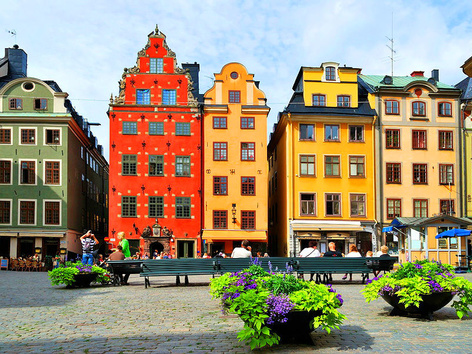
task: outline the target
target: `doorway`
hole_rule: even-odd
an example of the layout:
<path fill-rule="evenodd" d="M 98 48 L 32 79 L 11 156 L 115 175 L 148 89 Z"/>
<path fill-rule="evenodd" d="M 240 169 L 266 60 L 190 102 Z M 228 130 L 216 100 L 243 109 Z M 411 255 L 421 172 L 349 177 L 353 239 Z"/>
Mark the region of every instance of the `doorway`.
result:
<path fill-rule="evenodd" d="M 164 251 L 164 246 L 159 242 L 153 242 L 155 243 L 151 243 L 149 247 L 149 256 L 152 260 L 154 257 L 154 256 L 155 250 L 157 254 L 159 254 Z"/>
<path fill-rule="evenodd" d="M 0 257 L 5 257 L 9 258 L 10 256 L 10 237 L 2 237 L 4 236 L 0 237 Z"/>
<path fill-rule="evenodd" d="M 177 257 L 180 258 L 194 258 L 194 253 L 195 241 L 191 241 L 185 240 L 187 241 L 182 241 L 178 240 L 177 243 Z"/>
<path fill-rule="evenodd" d="M 21 257 L 26 258 L 34 255 L 34 238 L 30 237 L 22 237 L 18 238 L 18 246 L 17 253 L 19 257 Z"/>
<path fill-rule="evenodd" d="M 60 250 L 60 243 L 59 239 L 53 238 L 49 238 L 47 239 L 43 238 L 43 256 L 49 256 L 54 257 L 59 254 Z"/>

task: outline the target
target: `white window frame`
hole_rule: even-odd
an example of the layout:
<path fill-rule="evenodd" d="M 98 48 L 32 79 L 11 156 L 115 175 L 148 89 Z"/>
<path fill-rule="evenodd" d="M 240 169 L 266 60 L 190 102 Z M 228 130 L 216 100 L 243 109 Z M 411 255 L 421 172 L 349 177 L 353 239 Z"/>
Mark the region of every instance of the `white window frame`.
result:
<path fill-rule="evenodd" d="M 7 143 L 0 143 L 1 146 L 4 146 L 13 145 L 14 136 L 13 135 L 13 127 L 1 126 L 0 127 L 0 128 L 6 130 L 10 130 L 10 134 L 11 140 L 9 144 Z"/>
<path fill-rule="evenodd" d="M 5 158 L 0 158 L 0 161 L 10 161 L 10 174 L 11 178 L 10 179 L 10 183 L 1 183 L 0 186 L 5 186 L 12 185 L 13 183 L 13 168 L 14 162 L 13 164 L 13 159 Z"/>
<path fill-rule="evenodd" d="M 18 145 L 27 146 L 37 146 L 39 138 L 38 135 L 37 127 L 28 127 L 20 126 L 18 132 Z M 34 144 L 25 144 L 21 142 L 21 134 L 22 130 L 35 130 L 35 140 Z"/>
<path fill-rule="evenodd" d="M 38 168 L 38 160 L 36 159 L 19 159 L 18 162 L 18 185 L 23 186 L 37 186 Z M 35 162 L 35 183 L 33 184 L 29 184 L 21 183 L 21 166 L 22 162 L 30 162 L 33 161 Z"/>
<path fill-rule="evenodd" d="M 43 167 L 43 183 L 44 185 L 53 186 L 62 186 L 62 160 L 58 159 L 46 159 L 42 161 Z M 59 184 L 52 184 L 46 183 L 46 162 L 59 162 L 59 172 L 60 170 L 59 177 Z"/>
<path fill-rule="evenodd" d="M 52 226 L 57 227 L 63 226 L 62 225 L 62 200 L 58 199 L 45 199 L 43 200 L 42 211 L 43 209 L 42 222 L 43 226 L 52 227 Z M 45 220 L 46 216 L 45 207 L 46 202 L 58 202 L 59 204 L 59 224 L 46 224 Z"/>
<path fill-rule="evenodd" d="M 11 199 L 2 198 L 0 201 L 9 201 L 10 203 L 10 215 L 9 220 L 10 218 L 10 223 L 0 223 L 0 225 L 5 226 L 11 226 L 12 224 L 12 217 L 13 203 L 13 199 Z"/>
<path fill-rule="evenodd" d="M 62 146 L 62 127 L 44 127 L 43 130 L 43 145 L 48 146 Z M 59 144 L 48 144 L 46 140 L 47 138 L 46 130 L 59 130 Z"/>
<path fill-rule="evenodd" d="M 32 226 L 36 226 L 37 224 L 37 211 L 38 213 L 37 204 L 37 200 L 35 199 L 18 199 L 18 206 L 17 204 L 18 212 L 18 225 Z M 21 221 L 21 209 L 20 209 L 22 200 L 23 201 L 32 202 L 36 203 L 35 204 L 34 219 L 34 223 L 32 224 L 22 224 Z"/>

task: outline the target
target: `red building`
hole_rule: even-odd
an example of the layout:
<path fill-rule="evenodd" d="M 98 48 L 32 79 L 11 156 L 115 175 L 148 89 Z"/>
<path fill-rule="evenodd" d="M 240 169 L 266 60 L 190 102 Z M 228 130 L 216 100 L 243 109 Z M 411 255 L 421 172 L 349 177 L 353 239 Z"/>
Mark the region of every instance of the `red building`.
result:
<path fill-rule="evenodd" d="M 147 44 L 138 54 L 137 65 L 123 72 L 119 95 L 111 100 L 109 111 L 110 129 L 109 236 L 114 247 L 118 244 L 117 232 L 125 230 L 132 254 L 138 251 L 151 253 L 156 249 L 160 252 L 166 252 L 178 257 L 195 257 L 201 250 L 201 195 L 202 191 L 201 160 L 201 118 L 198 102 L 198 64 L 183 64 L 182 68 L 178 67 L 175 54 L 166 44 L 166 36 L 157 28 L 149 35 Z"/>

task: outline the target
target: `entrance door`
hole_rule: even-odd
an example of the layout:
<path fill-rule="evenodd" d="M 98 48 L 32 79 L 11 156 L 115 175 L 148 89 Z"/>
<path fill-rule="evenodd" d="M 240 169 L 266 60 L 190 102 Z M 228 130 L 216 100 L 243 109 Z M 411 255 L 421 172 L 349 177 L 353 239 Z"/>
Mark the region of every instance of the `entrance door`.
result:
<path fill-rule="evenodd" d="M 10 237 L 0 237 L 0 257 L 5 257 L 9 258 L 10 256 Z"/>
<path fill-rule="evenodd" d="M 195 242 L 193 241 L 178 241 L 177 246 L 177 254 L 178 258 L 194 258 L 194 246 Z"/>
<path fill-rule="evenodd" d="M 54 258 L 55 256 L 59 254 L 60 250 L 60 240 L 57 238 L 43 238 L 43 256 L 50 256 Z"/>

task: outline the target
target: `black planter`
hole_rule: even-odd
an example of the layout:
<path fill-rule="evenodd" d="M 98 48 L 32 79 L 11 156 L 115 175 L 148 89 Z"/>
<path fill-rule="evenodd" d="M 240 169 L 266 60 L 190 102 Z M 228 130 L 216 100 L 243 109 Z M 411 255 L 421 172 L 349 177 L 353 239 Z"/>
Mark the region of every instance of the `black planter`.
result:
<path fill-rule="evenodd" d="M 311 323 L 314 318 L 321 315 L 323 311 L 291 311 L 287 316 L 287 322 L 283 323 L 277 323 L 267 326 L 274 332 L 279 335 L 281 339 L 280 343 L 300 343 L 313 344 L 310 334 L 313 330 Z"/>
<path fill-rule="evenodd" d="M 92 282 L 97 278 L 98 274 L 96 273 L 79 273 L 74 276 L 74 282 L 70 285 L 67 286 L 67 288 L 80 287 L 89 287 L 91 283 Z"/>
<path fill-rule="evenodd" d="M 403 303 L 399 303 L 399 297 L 395 295 L 382 295 L 383 299 L 392 306 L 395 308 L 390 312 L 389 316 L 405 316 L 411 314 L 418 314 L 427 319 L 433 320 L 433 312 L 438 310 L 445 306 L 453 299 L 454 295 L 450 292 L 443 292 L 441 293 L 433 293 L 429 295 L 425 295 L 421 298 L 424 300 L 420 302 L 419 307 L 413 306 L 405 307 Z"/>

